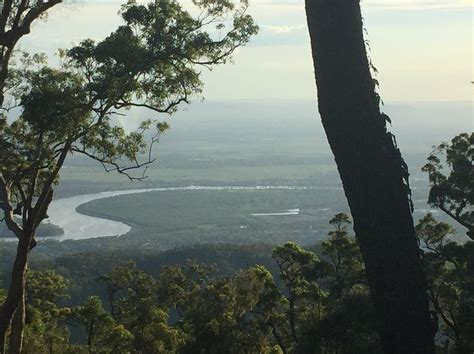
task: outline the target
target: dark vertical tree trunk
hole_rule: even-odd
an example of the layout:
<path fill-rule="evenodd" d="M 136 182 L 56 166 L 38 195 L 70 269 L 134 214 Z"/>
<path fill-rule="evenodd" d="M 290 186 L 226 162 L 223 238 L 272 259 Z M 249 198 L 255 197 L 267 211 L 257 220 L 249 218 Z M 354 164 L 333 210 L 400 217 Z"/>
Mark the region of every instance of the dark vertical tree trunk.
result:
<path fill-rule="evenodd" d="M 27 263 L 23 272 L 23 279 L 21 292 L 20 296 L 20 300 L 15 311 L 11 325 L 11 329 L 10 333 L 8 353 L 11 354 L 17 354 L 22 352 L 23 346 L 24 335 L 24 331 L 26 316 L 26 281 Z"/>
<path fill-rule="evenodd" d="M 391 134 L 387 132 L 385 118 L 380 112 L 379 101 L 371 75 L 365 46 L 359 0 L 306 0 L 307 19 L 310 33 L 318 94 L 319 109 L 328 140 L 335 158 L 354 221 L 354 227 L 363 256 L 372 297 L 378 316 L 380 336 L 385 353 L 434 353 L 434 330 L 429 314 L 425 277 L 423 271 L 412 219 L 406 167 Z"/>
<path fill-rule="evenodd" d="M 27 257 L 32 239 L 32 234 L 28 237 L 26 235 L 19 240 L 17 248 L 17 252 L 12 272 L 11 282 L 8 290 L 7 297 L 0 310 L 0 354 L 5 352 L 6 337 L 7 331 L 12 321 L 15 312 L 24 294 L 26 273 Z"/>
<path fill-rule="evenodd" d="M 23 337 L 25 322 L 25 293 L 24 289 L 26 288 L 26 275 L 24 278 L 23 291 L 21 296 L 20 301 L 17 307 L 12 321 L 9 341 L 9 345 L 8 354 L 17 354 L 22 352 L 23 342 Z"/>

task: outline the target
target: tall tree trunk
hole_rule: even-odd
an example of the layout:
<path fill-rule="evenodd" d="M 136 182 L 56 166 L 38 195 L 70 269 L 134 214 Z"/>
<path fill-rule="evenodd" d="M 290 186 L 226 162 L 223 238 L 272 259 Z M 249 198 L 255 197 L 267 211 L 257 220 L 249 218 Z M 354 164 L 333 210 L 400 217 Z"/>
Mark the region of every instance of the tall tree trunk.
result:
<path fill-rule="evenodd" d="M 24 294 L 25 279 L 26 273 L 27 257 L 32 239 L 32 235 L 28 237 L 26 235 L 20 239 L 18 243 L 16 256 L 12 271 L 11 282 L 8 290 L 7 297 L 0 311 L 0 353 L 4 353 L 5 349 L 6 337 L 7 331 L 12 321 L 13 316 Z"/>
<path fill-rule="evenodd" d="M 380 336 L 385 353 L 434 353 L 434 330 L 429 314 L 426 281 L 422 266 L 413 224 L 409 197 L 408 176 L 405 164 L 391 134 L 386 130 L 386 116 L 380 113 L 379 100 L 371 74 L 365 46 L 359 0 L 306 0 L 306 8 L 318 93 L 319 110 L 327 137 L 335 158 L 354 221 L 354 227 L 363 256 L 372 297 L 378 317 Z"/>
<path fill-rule="evenodd" d="M 20 301 L 16 309 L 12 322 L 11 326 L 11 330 L 9 339 L 8 352 L 10 354 L 18 354 L 22 352 L 23 342 L 23 337 L 25 322 L 25 308 L 26 304 L 25 301 L 26 279 L 26 270 L 23 277 L 23 289 L 20 299 Z"/>

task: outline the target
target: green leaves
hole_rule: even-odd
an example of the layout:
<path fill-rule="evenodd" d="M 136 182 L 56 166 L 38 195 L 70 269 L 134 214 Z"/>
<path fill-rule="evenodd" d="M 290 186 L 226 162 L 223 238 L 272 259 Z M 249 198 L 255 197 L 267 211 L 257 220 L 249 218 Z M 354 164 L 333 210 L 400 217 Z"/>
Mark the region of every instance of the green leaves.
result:
<path fill-rule="evenodd" d="M 339 297 L 345 292 L 350 291 L 354 285 L 365 283 L 364 265 L 358 245 L 354 237 L 350 236 L 346 230 L 351 221 L 348 215 L 344 213 L 339 213 L 332 218 L 329 223 L 335 226 L 335 230 L 329 232 L 329 239 L 322 242 L 322 254 L 327 257 L 328 261 L 326 268 L 329 276 L 330 290 L 332 296 Z"/>
<path fill-rule="evenodd" d="M 133 337 L 133 347 L 136 351 L 174 353 L 178 347 L 182 344 L 183 336 L 178 329 L 173 328 L 168 325 L 168 311 L 157 304 L 157 284 L 155 278 L 138 269 L 134 264 L 130 263 L 127 265 L 115 268 L 111 273 L 102 277 L 106 284 L 107 295 L 112 315 L 116 322 L 121 324 L 128 329 Z"/>
<path fill-rule="evenodd" d="M 68 298 L 69 281 L 52 270 L 47 270 L 35 271 L 29 270 L 27 274 L 26 309 L 26 316 L 25 339 L 24 350 L 28 352 L 44 352 L 50 350 L 63 350 L 68 347 L 69 334 L 69 330 L 65 323 L 71 312 L 71 308 L 59 306 L 59 302 Z"/>
<path fill-rule="evenodd" d="M 269 340 L 269 328 L 266 321 L 273 321 L 281 298 L 271 275 L 264 267 L 256 266 L 243 270 L 231 276 L 216 276 L 213 272 L 213 268 L 204 266 L 191 262 L 186 265 L 167 267 L 163 269 L 158 280 L 159 296 L 160 301 L 176 309 L 180 316 L 176 326 L 188 335 L 182 352 L 193 352 L 197 350 L 201 352 L 267 352 L 272 346 Z"/>
<path fill-rule="evenodd" d="M 130 3 L 122 7 L 122 16 L 126 23 L 104 40 L 96 44 L 89 40 L 83 42 L 77 47 L 71 49 L 67 54 L 72 66 L 94 68 L 90 72 L 88 87 L 93 94 L 107 100 L 111 98 L 116 102 L 111 103 L 114 107 L 127 108 L 139 103 L 133 100 L 138 97 L 140 103 L 155 111 L 172 113 L 180 102 L 187 102 L 189 96 L 201 93 L 202 83 L 199 78 L 200 72 L 199 66 L 211 67 L 226 62 L 237 47 L 246 44 L 251 36 L 257 33 L 257 29 L 251 17 L 245 14 L 246 4 L 237 7 L 231 1 L 196 1 L 195 5 L 201 8 L 203 12 L 195 19 L 175 1 L 166 0 L 143 5 Z M 222 29 L 227 17 L 233 18 L 229 31 L 218 39 L 213 39 L 208 25 L 212 23 Z"/>
<path fill-rule="evenodd" d="M 467 235 L 474 240 L 474 211 L 471 210 L 474 203 L 474 133 L 462 133 L 452 139 L 450 144 L 444 142 L 435 148 L 432 154 L 428 158 L 428 163 L 421 169 L 428 174 L 431 187 L 428 201 L 430 204 L 439 208 L 455 220 L 468 229 Z M 446 162 L 445 166 L 442 163 L 442 157 Z"/>
<path fill-rule="evenodd" d="M 453 352 L 467 352 L 472 351 L 474 320 L 470 314 L 474 313 L 474 279 L 473 275 L 474 265 L 474 242 L 470 241 L 463 244 L 458 243 L 450 238 L 454 233 L 452 227 L 445 223 L 437 221 L 431 214 L 427 214 L 416 226 L 417 235 L 422 242 L 421 248 L 423 261 L 428 282 L 429 298 L 440 320 L 440 331 L 442 335 L 450 339 L 453 343 L 444 343 Z"/>
<path fill-rule="evenodd" d="M 454 235 L 455 231 L 449 224 L 443 222 L 439 222 L 435 219 L 431 213 L 429 213 L 421 219 L 418 223 L 415 228 L 416 232 L 418 238 L 423 241 L 422 247 L 425 247 L 432 251 L 439 251 L 442 249 L 446 242 L 452 242 L 447 240 L 449 236 Z"/>
<path fill-rule="evenodd" d="M 109 306 L 104 306 L 98 297 L 89 297 L 80 305 L 72 308 L 46 307 L 44 302 L 35 302 L 31 309 L 39 319 L 48 318 L 48 320 L 35 320 L 35 326 L 28 334 L 32 339 L 34 331 L 49 329 L 63 338 L 62 347 L 72 351 L 72 346 L 67 343 L 67 333 L 59 332 L 60 328 L 65 328 L 61 319 L 66 318 L 83 329 L 82 344 L 75 348 L 76 352 L 90 351 L 100 353 L 132 352 L 187 353 L 193 352 L 220 353 L 276 353 L 313 352 L 323 348 L 331 352 L 344 347 L 346 352 L 377 352 L 379 343 L 374 331 L 375 321 L 367 288 L 362 282 L 354 283 L 351 273 L 339 270 L 339 276 L 351 278 L 338 283 L 343 287 L 342 291 L 334 291 L 335 270 L 325 254 L 321 261 L 314 253 L 290 242 L 274 249 L 273 256 L 278 267 L 271 267 L 274 275 L 265 267 L 258 265 L 248 267 L 231 274 L 223 274 L 215 267 L 192 262 L 162 268 L 156 279 L 131 263 L 116 267 L 109 273 L 101 277 L 105 287 L 105 296 Z M 53 299 L 55 292 L 62 293 L 61 278 L 50 284 L 48 280 L 57 278 L 46 272 L 41 286 L 35 285 L 35 294 L 45 294 L 40 297 Z M 346 253 L 344 244 L 351 242 L 349 236 L 336 228 L 334 232 L 343 236 L 345 242 L 332 244 L 330 249 L 344 257 L 343 264 L 352 265 L 346 258 L 357 258 L 356 254 Z M 334 219 L 346 221 L 344 225 L 335 223 L 342 231 L 349 220 L 341 214 Z M 46 337 L 39 337 L 34 348 L 42 348 Z M 48 316 L 56 316 L 54 329 Z M 359 274 L 360 268 L 352 272 Z"/>
<path fill-rule="evenodd" d="M 96 296 L 92 296 L 87 298 L 84 304 L 74 308 L 72 317 L 74 321 L 84 328 L 87 338 L 88 348 L 89 352 L 98 353 L 105 353 L 128 352 L 132 345 L 133 336 L 123 325 L 117 324 L 114 320 L 106 311 L 103 307 L 100 299 Z"/>

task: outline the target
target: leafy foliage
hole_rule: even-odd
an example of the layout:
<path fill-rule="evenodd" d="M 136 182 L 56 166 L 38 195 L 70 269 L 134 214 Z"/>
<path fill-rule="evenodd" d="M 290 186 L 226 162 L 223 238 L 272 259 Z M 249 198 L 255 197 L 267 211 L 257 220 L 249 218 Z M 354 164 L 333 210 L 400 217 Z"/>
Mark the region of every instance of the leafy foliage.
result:
<path fill-rule="evenodd" d="M 467 235 L 474 240 L 474 212 L 472 208 L 474 204 L 474 171 L 473 167 L 474 155 L 474 133 L 462 133 L 452 139 L 450 143 L 443 143 L 436 147 L 432 154 L 428 157 L 428 161 L 422 170 L 428 173 L 431 186 L 428 202 L 434 206 L 439 208 L 455 220 L 468 229 Z M 444 175 L 446 168 L 449 168 L 449 175 Z M 444 156 L 447 165 L 443 165 L 442 160 Z"/>
<path fill-rule="evenodd" d="M 439 316 L 441 324 L 441 333 L 445 336 L 441 341 L 444 348 L 460 353 L 470 353 L 474 348 L 474 278 L 473 274 L 474 264 L 474 242 L 470 241 L 462 245 L 449 239 L 455 233 L 448 224 L 436 221 L 431 214 L 428 214 L 420 220 L 416 227 L 417 234 L 423 244 L 423 259 L 428 280 L 429 297 L 434 309 Z"/>
<path fill-rule="evenodd" d="M 168 314 L 167 310 L 156 304 L 156 294 L 157 288 L 155 279 L 151 276 L 136 268 L 132 263 L 127 266 L 117 267 L 108 275 L 101 277 L 106 284 L 106 289 L 107 297 L 112 316 L 118 323 L 122 324 L 130 331 L 133 336 L 133 346 L 136 351 L 172 353 L 180 346 L 181 339 L 181 332 L 168 326 Z"/>
<path fill-rule="evenodd" d="M 190 261 L 184 264 L 163 267 L 158 273 L 152 264 L 142 263 L 147 272 L 130 263 L 117 266 L 101 277 L 101 283 L 105 285 L 105 307 L 98 296 L 87 297 L 79 306 L 63 307 L 69 283 L 53 271 L 39 271 L 30 274 L 25 348 L 33 352 L 43 352 L 50 346 L 61 352 L 127 353 L 132 352 L 195 353 L 199 352 L 214 353 L 380 353 L 381 349 L 376 327 L 376 318 L 356 241 L 347 230 L 350 220 L 346 214 L 337 214 L 330 222 L 334 227 L 327 240 L 321 244 L 320 256 L 291 242 L 275 248 L 273 252 L 274 274 L 261 264 L 222 274 L 216 267 Z M 418 223 L 416 230 L 421 243 L 425 270 L 428 276 L 429 294 L 434 316 L 439 317 L 438 347 L 448 353 L 467 353 L 472 349 L 474 266 L 472 242 L 459 244 L 449 240 L 454 231 L 448 224 L 438 222 L 429 214 Z M 81 327 L 81 344 L 70 344 L 69 333 Z M 76 268 L 78 280 L 88 275 Z"/>
<path fill-rule="evenodd" d="M 326 254 L 321 260 L 312 252 L 290 242 L 274 249 L 273 256 L 277 279 L 265 266 L 255 265 L 227 274 L 220 273 L 216 267 L 193 262 L 163 267 L 156 277 L 140 269 L 133 263 L 117 266 L 101 277 L 101 283 L 105 285 L 105 307 L 98 296 L 87 297 L 80 306 L 64 307 L 57 306 L 68 283 L 51 270 L 35 274 L 28 293 L 29 312 L 35 311 L 42 320 L 28 320 L 26 331 L 28 348 L 42 353 L 51 341 L 52 334 L 37 336 L 39 324 L 44 324 L 56 337 L 54 344 L 59 351 L 110 353 L 143 352 L 178 353 L 258 353 L 341 352 L 362 353 L 379 351 L 378 338 L 374 331 L 375 320 L 366 285 L 341 282 L 342 291 L 334 291 L 334 266 Z M 332 237 L 324 244 L 327 249 L 337 253 L 345 265 L 354 255 L 343 245 L 353 242 L 344 230 L 336 243 Z M 76 331 L 81 328 L 81 344 L 71 344 L 68 339 L 70 331 Z M 78 268 L 73 273 L 81 279 L 87 275 Z M 332 223 L 336 226 L 331 235 L 343 229 L 343 224 Z M 52 308 L 57 315 L 51 317 Z M 350 221 L 346 215 L 343 222 Z M 362 269 L 360 264 L 355 271 Z"/>
<path fill-rule="evenodd" d="M 131 346 L 133 335 L 122 325 L 117 325 L 111 315 L 103 308 L 101 300 L 95 296 L 88 297 L 84 304 L 73 309 L 73 320 L 80 325 L 83 326 L 86 333 L 88 353 L 119 353 L 126 352 Z"/>
<path fill-rule="evenodd" d="M 67 299 L 69 283 L 65 278 L 55 272 L 50 270 L 32 271 L 28 271 L 26 301 L 26 319 L 24 349 L 25 352 L 38 353 L 73 349 L 69 344 L 69 337 L 70 331 L 65 321 L 71 313 L 70 307 L 63 307 L 59 304 L 61 300 Z"/>
<path fill-rule="evenodd" d="M 329 223 L 335 227 L 334 231 L 329 232 L 329 240 L 322 242 L 322 252 L 329 260 L 330 267 L 328 271 L 331 276 L 330 283 L 331 295 L 340 296 L 344 289 L 351 289 L 353 285 L 364 283 L 365 279 L 363 262 L 356 239 L 350 236 L 347 231 L 347 227 L 351 222 L 348 216 L 343 213 L 339 213 L 332 218 Z"/>

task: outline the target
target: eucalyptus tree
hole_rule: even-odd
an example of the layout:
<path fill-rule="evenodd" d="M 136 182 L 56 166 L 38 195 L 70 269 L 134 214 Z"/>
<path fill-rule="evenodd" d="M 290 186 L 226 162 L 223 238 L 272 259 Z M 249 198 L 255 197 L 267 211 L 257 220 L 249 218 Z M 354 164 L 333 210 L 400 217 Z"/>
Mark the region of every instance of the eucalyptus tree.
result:
<path fill-rule="evenodd" d="M 347 233 L 347 227 L 351 222 L 348 215 L 344 213 L 338 213 L 328 222 L 334 226 L 334 230 L 330 231 L 328 235 L 328 240 L 322 241 L 322 254 L 328 258 L 327 261 L 329 265 L 328 270 L 330 297 L 340 298 L 343 291 L 347 291 L 357 284 L 365 284 L 365 278 L 362 258 L 356 240 Z"/>
<path fill-rule="evenodd" d="M 323 271 L 321 262 L 314 253 L 303 249 L 293 242 L 288 242 L 282 246 L 275 248 L 272 255 L 278 267 L 280 277 L 283 282 L 288 293 L 288 307 L 287 312 L 289 332 L 294 346 L 296 346 L 300 340 L 301 336 L 299 330 L 304 328 L 304 326 L 298 326 L 302 318 L 307 317 L 307 309 L 319 313 L 321 312 L 321 305 L 324 295 L 316 281 Z M 312 306 L 307 306 L 309 302 Z"/>
<path fill-rule="evenodd" d="M 467 236 L 474 240 L 474 170 L 473 166 L 474 160 L 474 133 L 461 133 L 452 139 L 450 143 L 442 143 L 434 149 L 427 162 L 422 170 L 428 173 L 429 180 L 431 185 L 428 202 L 433 206 L 437 207 L 467 229 Z M 445 160 L 444 165 L 442 160 Z"/>
<path fill-rule="evenodd" d="M 467 229 L 466 234 L 470 239 L 465 242 L 456 242 L 452 237 L 455 232 L 451 226 L 443 222 L 438 222 L 430 213 L 421 219 L 416 227 L 417 234 L 422 242 L 423 259 L 428 277 L 428 292 L 431 303 L 439 318 L 441 337 L 449 339 L 444 342 L 445 350 L 460 353 L 471 353 L 474 349 L 474 212 L 472 208 L 474 201 L 474 171 L 473 167 L 474 151 L 474 133 L 461 133 L 453 138 L 449 143 L 444 142 L 434 148 L 422 170 L 428 173 L 429 181 L 431 186 L 428 201 L 433 206 L 437 207 L 458 223 Z"/>
<path fill-rule="evenodd" d="M 0 352 L 4 347 L 6 331 L 16 310 L 21 311 L 25 286 L 25 272 L 29 252 L 36 246 L 35 231 L 45 218 L 66 159 L 72 154 L 81 154 L 102 164 L 106 170 L 123 174 L 132 179 L 139 179 L 145 176 L 132 172 L 153 163 L 152 148 L 169 126 L 158 121 L 156 117 L 142 122 L 136 131 L 127 131 L 115 122 L 126 119 L 126 110 L 135 107 L 147 110 L 150 115 L 171 114 L 182 104 L 188 103 L 192 97 L 200 94 L 203 86 L 200 75 L 202 69 L 226 63 L 238 47 L 246 44 L 258 28 L 246 12 L 248 3 L 222 0 L 193 0 L 195 17 L 175 0 L 165 0 L 143 5 L 130 2 L 122 6 L 121 13 L 124 23 L 106 38 L 98 42 L 89 39 L 70 49 L 61 51 L 61 66 L 56 68 L 49 67 L 42 56 L 23 55 L 18 69 L 11 73 L 6 83 L 8 93 L 15 101 L 21 112 L 18 118 L 9 121 L 3 120 L 0 125 L 0 197 L 5 223 L 18 240 L 17 251 L 12 270 L 11 281 L 6 299 L 0 311 Z"/>
<path fill-rule="evenodd" d="M 426 214 L 416 226 L 417 235 L 422 242 L 423 259 L 428 279 L 428 294 L 432 307 L 437 314 L 440 323 L 438 338 L 442 339 L 436 344 L 446 352 L 461 353 L 472 353 L 474 349 L 474 241 L 468 241 L 464 243 L 457 242 L 451 237 L 456 233 L 450 225 L 443 222 L 439 222 L 430 214 Z"/>
<path fill-rule="evenodd" d="M 176 352 L 183 353 L 273 353 L 280 352 L 287 353 L 283 346 L 277 329 L 280 315 L 277 310 L 283 299 L 274 282 L 271 273 L 263 267 L 257 265 L 240 271 L 230 276 L 219 276 L 215 274 L 216 268 L 191 262 L 185 265 L 170 266 L 163 269 L 157 282 L 158 287 L 159 301 L 170 309 L 176 310 L 178 319 L 175 326 L 180 332 L 182 347 Z M 273 339 L 274 335 L 281 347 L 277 349 L 277 344 Z"/>
<path fill-rule="evenodd" d="M 413 223 L 410 189 L 408 181 L 408 169 L 396 144 L 395 138 L 387 129 L 388 116 L 380 111 L 380 98 L 376 91 L 376 82 L 370 72 L 371 64 L 367 57 L 360 6 L 360 0 L 306 0 L 306 9 L 318 94 L 319 111 L 330 146 L 333 152 L 354 222 L 354 228 L 364 260 L 367 277 L 374 305 L 378 316 L 379 332 L 384 350 L 388 353 L 433 353 L 435 328 L 429 313 L 426 279 L 423 269 Z"/>
<path fill-rule="evenodd" d="M 60 306 L 60 303 L 65 301 L 69 298 L 68 291 L 70 286 L 70 282 L 62 276 L 51 270 L 40 270 L 34 271 L 29 269 L 27 274 L 26 303 L 26 310 L 27 318 L 26 322 L 23 348 L 24 352 L 29 353 L 60 352 L 68 346 L 69 336 L 70 332 L 66 322 L 71 313 L 71 308 Z"/>
<path fill-rule="evenodd" d="M 118 353 L 130 352 L 133 335 L 121 325 L 116 324 L 114 320 L 106 311 L 103 307 L 100 298 L 96 296 L 89 296 L 82 305 L 78 306 L 72 310 L 72 317 L 75 322 L 84 329 L 86 334 L 87 350 L 88 353 Z"/>

